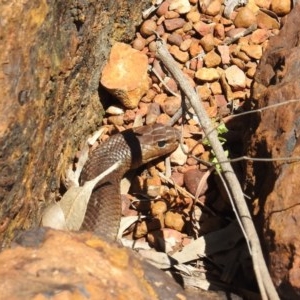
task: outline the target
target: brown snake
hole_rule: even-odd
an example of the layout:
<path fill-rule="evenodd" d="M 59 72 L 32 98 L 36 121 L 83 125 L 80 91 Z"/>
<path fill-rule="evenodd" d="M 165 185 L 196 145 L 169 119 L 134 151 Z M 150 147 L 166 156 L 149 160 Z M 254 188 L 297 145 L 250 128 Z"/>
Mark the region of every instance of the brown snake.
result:
<path fill-rule="evenodd" d="M 120 224 L 121 216 L 120 182 L 125 173 L 131 169 L 135 169 L 146 163 L 159 157 L 170 153 L 178 147 L 180 138 L 179 131 L 169 126 L 165 126 L 160 124 L 154 124 L 126 130 L 110 137 L 109 139 L 101 144 L 94 150 L 83 168 L 80 179 L 81 186 L 85 182 L 94 178 L 121 159 L 121 166 L 98 183 L 92 193 L 87 209 L 81 229 L 84 230 L 91 230 L 96 234 L 107 239 L 114 240 L 116 239 Z"/>

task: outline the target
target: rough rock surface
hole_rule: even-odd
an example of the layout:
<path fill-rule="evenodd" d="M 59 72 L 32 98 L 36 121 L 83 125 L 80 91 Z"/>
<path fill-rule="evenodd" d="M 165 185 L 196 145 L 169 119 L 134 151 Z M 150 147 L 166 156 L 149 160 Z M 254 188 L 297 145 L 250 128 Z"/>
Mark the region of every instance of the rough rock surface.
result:
<path fill-rule="evenodd" d="M 0 263 L 2 267 L 0 271 L 0 294 L 1 299 L 27 300 L 32 299 L 123 299 L 200 299 L 224 299 L 216 294 L 208 292 L 197 296 L 191 293 L 187 293 L 169 276 L 162 271 L 141 260 L 130 250 L 114 245 L 110 245 L 89 233 L 72 233 L 41 228 L 23 233 L 17 237 L 12 249 L 4 250 L 0 255 Z"/>
<path fill-rule="evenodd" d="M 148 73 L 147 75 L 148 67 L 148 59 L 146 55 L 132 48 L 131 46 L 124 43 L 115 43 L 111 50 L 108 62 L 103 69 L 101 80 L 102 85 L 113 95 L 120 100 L 121 103 L 127 108 L 136 108 L 140 100 L 149 88 Z"/>
<path fill-rule="evenodd" d="M 265 251 L 268 261 L 271 274 L 282 299 L 297 299 L 300 294 L 300 239 L 299 235 L 300 219 L 300 208 L 299 201 L 300 187 L 299 183 L 300 173 L 300 162 L 293 162 L 276 161 L 272 162 L 247 162 L 246 178 L 245 182 L 246 194 L 251 195 L 255 206 L 254 213 L 262 224 L 257 228 L 262 228 L 261 232 L 265 245 Z M 288 100 L 300 98 L 300 65 L 299 61 L 300 51 L 299 37 L 300 33 L 300 4 L 287 17 L 285 24 L 279 35 L 271 39 L 267 50 L 263 56 L 255 77 L 253 96 L 259 108 L 281 103 Z M 300 145 L 299 141 L 300 127 L 300 102 L 295 102 L 263 111 L 252 120 L 253 131 L 247 150 L 248 156 L 272 158 L 291 157 L 300 156 Z"/>
<path fill-rule="evenodd" d="M 80 0 L 76 1 L 12 0 L 2 2 L 0 13 L 0 33 L 1 37 L 0 50 L 1 69 L 0 74 L 0 222 L 0 244 L 6 245 L 12 237 L 15 229 L 28 228 L 38 224 L 42 206 L 56 199 L 60 185 L 60 179 L 66 168 L 68 161 L 72 160 L 79 144 L 101 124 L 101 108 L 98 89 L 100 74 L 113 41 L 129 41 L 133 36 L 136 27 L 141 21 L 141 12 L 150 1 L 128 1 Z"/>

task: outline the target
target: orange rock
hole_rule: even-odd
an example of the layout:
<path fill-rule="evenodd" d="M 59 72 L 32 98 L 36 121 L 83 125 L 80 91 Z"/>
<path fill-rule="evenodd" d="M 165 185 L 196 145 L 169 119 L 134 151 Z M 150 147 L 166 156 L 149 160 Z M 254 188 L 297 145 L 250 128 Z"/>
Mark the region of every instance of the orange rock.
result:
<path fill-rule="evenodd" d="M 277 14 L 279 16 L 283 16 L 289 13 L 291 9 L 291 2 L 293 1 L 287 0 L 272 0 L 271 5 L 271 10 Z"/>
<path fill-rule="evenodd" d="M 259 11 L 256 17 L 257 19 L 257 23 L 259 28 L 272 29 L 279 29 L 280 27 L 280 26 L 279 22 L 267 14 L 261 11 Z"/>
<path fill-rule="evenodd" d="M 212 33 L 210 33 L 206 35 L 200 40 L 200 43 L 204 50 L 207 52 L 211 51 L 214 47 L 215 45 L 214 38 Z"/>
<path fill-rule="evenodd" d="M 210 88 L 212 92 L 213 95 L 217 95 L 222 94 L 222 90 L 221 86 L 219 82 L 215 81 L 216 82 L 212 82 L 210 86 Z"/>
<path fill-rule="evenodd" d="M 244 7 L 240 9 L 234 20 L 234 23 L 236 27 L 242 27 L 246 28 L 252 25 L 257 23 L 256 17 L 252 11 L 247 7 Z"/>
<path fill-rule="evenodd" d="M 148 68 L 148 61 L 147 56 L 134 49 L 128 45 L 123 43 L 115 43 L 112 47 L 108 62 L 102 71 L 101 84 L 123 104 L 127 108 L 135 108 L 144 94 L 146 93 L 149 88 L 149 84 L 147 72 Z"/>
<path fill-rule="evenodd" d="M 181 51 L 178 46 L 174 45 L 172 46 L 171 46 L 169 50 L 172 55 L 173 55 L 175 59 L 182 63 L 185 63 L 187 60 L 188 62 L 189 56 L 188 52 Z"/>
<path fill-rule="evenodd" d="M 213 68 L 201 68 L 195 73 L 195 77 L 200 80 L 204 81 L 208 81 L 208 82 L 217 80 L 221 77 L 220 76 L 217 70 Z"/>
<path fill-rule="evenodd" d="M 178 231 L 181 232 L 185 224 L 183 215 L 180 214 L 175 212 L 169 211 L 166 213 L 165 220 L 165 226 L 167 227 Z"/>
<path fill-rule="evenodd" d="M 254 44 L 260 44 L 267 40 L 270 36 L 270 34 L 268 30 L 266 29 L 256 29 L 252 34 L 250 38 L 250 41 Z"/>
<path fill-rule="evenodd" d="M 208 100 L 208 99 L 211 95 L 211 91 L 209 87 L 205 84 L 205 85 L 198 86 L 196 90 L 202 101 L 204 101 Z"/>
<path fill-rule="evenodd" d="M 205 66 L 209 68 L 217 67 L 221 62 L 222 61 L 220 56 L 213 50 L 211 51 L 205 55 L 204 60 Z"/>
<path fill-rule="evenodd" d="M 241 48 L 242 51 L 246 53 L 249 57 L 256 59 L 260 59 L 262 55 L 262 46 L 260 45 L 243 45 Z"/>
<path fill-rule="evenodd" d="M 209 1 L 208 5 L 205 7 L 202 6 L 202 12 L 206 14 L 211 16 L 215 16 L 220 13 L 221 7 L 221 1 L 219 0 L 211 0 L 213 1 Z"/>

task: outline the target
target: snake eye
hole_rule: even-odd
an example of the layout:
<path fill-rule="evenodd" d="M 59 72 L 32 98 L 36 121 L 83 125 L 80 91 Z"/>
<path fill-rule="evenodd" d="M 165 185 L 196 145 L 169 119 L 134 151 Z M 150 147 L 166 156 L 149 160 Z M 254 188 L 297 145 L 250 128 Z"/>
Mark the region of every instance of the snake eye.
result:
<path fill-rule="evenodd" d="M 158 141 L 157 145 L 161 148 L 162 148 L 166 145 L 166 141 Z"/>

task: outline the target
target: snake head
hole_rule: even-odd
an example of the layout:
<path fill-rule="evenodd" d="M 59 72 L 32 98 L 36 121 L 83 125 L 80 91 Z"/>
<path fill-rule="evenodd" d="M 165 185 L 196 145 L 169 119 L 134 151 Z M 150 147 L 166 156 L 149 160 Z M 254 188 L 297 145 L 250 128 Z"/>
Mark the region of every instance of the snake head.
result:
<path fill-rule="evenodd" d="M 141 149 L 141 153 L 142 165 L 150 161 L 171 153 L 177 148 L 180 142 L 180 132 L 176 129 L 170 126 L 159 124 L 152 124 L 154 125 L 149 125 L 135 128 L 133 129 L 136 136 L 140 143 Z"/>

